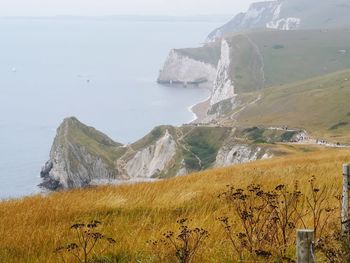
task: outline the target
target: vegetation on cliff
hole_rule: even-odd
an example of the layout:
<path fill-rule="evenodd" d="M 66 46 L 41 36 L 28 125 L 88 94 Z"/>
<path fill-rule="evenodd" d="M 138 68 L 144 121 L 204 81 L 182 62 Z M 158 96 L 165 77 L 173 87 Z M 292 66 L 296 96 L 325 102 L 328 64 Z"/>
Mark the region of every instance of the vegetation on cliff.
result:
<path fill-rule="evenodd" d="M 225 164 L 248 162 L 253 160 L 260 159 L 265 153 L 269 152 L 269 156 L 281 154 L 288 151 L 282 147 L 276 152 L 273 143 L 291 141 L 298 134 L 298 130 L 286 140 L 285 131 L 276 131 L 272 132 L 264 131 L 264 128 L 258 128 L 261 134 L 258 140 L 249 135 L 249 130 L 236 129 L 229 126 L 195 125 L 185 125 L 181 127 L 161 126 L 155 128 L 143 138 L 136 142 L 129 145 L 124 145 L 115 142 L 102 133 L 80 122 L 75 117 L 65 119 L 59 128 L 50 154 L 50 159 L 43 169 L 41 175 L 43 179 L 41 186 L 53 190 L 65 188 L 85 187 L 106 180 L 118 180 L 150 178 L 169 178 L 180 174 L 183 175 L 191 172 L 204 170 L 216 166 L 219 153 Z M 245 144 L 235 152 L 229 153 L 235 144 Z M 253 159 L 238 157 L 249 152 L 254 156 Z M 261 147 L 249 146 L 255 143 L 266 143 Z M 254 151 L 258 151 L 260 158 L 255 157 Z M 226 159 L 225 154 L 236 154 Z M 221 151 L 224 147 L 226 151 Z"/>

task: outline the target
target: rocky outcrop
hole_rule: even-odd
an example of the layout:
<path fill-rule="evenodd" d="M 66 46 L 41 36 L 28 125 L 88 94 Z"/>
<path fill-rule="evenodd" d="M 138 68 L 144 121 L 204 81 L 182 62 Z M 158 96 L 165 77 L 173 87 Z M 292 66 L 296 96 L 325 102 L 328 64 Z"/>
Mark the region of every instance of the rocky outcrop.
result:
<path fill-rule="evenodd" d="M 267 22 L 266 24 L 266 28 L 284 30 L 294 30 L 299 28 L 301 24 L 301 18 L 297 17 L 283 17 L 283 15 L 281 15 L 281 11 L 283 4 L 284 3 L 278 2 L 272 8 L 273 11 L 274 9 L 273 15 L 271 21 Z"/>
<path fill-rule="evenodd" d="M 50 159 L 43 167 L 41 172 L 42 182 L 41 187 L 53 190 L 84 187 L 101 183 L 128 181 L 134 182 L 179 176 L 213 167 L 218 167 L 248 162 L 273 156 L 269 153 L 268 146 L 259 146 L 253 141 L 271 141 L 264 134 L 265 130 L 261 128 L 253 128 L 242 131 L 228 127 L 193 125 L 185 125 L 181 127 L 163 126 L 157 127 L 142 139 L 130 145 L 123 145 L 115 142 L 105 135 L 91 127 L 84 125 L 75 118 L 69 118 L 64 120 L 58 129 L 50 154 Z M 281 141 L 287 136 L 282 136 L 270 142 Z M 281 134 L 287 132 L 282 129 Z M 261 137 L 256 137 L 258 133 Z"/>
<path fill-rule="evenodd" d="M 235 90 L 233 82 L 230 76 L 230 66 L 231 62 L 230 47 L 228 42 L 223 38 L 221 48 L 221 58 L 218 65 L 218 68 L 214 84 L 213 91 L 210 101 L 211 106 L 225 100 L 233 98 L 235 95 Z"/>
<path fill-rule="evenodd" d="M 176 143 L 174 139 L 170 134 L 167 129 L 163 137 L 159 139 L 156 143 L 151 145 L 144 149 L 136 153 L 134 157 L 127 162 L 126 167 L 127 175 L 132 178 L 140 177 L 143 178 L 156 178 L 160 173 L 164 173 L 166 169 L 170 166 L 176 153 L 177 149 Z"/>
<path fill-rule="evenodd" d="M 160 72 L 158 79 L 158 83 L 169 84 L 199 84 L 207 82 L 211 83 L 214 81 L 216 72 L 216 67 L 212 64 L 191 58 L 183 54 L 176 50 L 172 50 L 167 58 L 163 68 Z"/>
<path fill-rule="evenodd" d="M 89 140 L 84 138 L 90 139 L 93 143 L 108 148 L 119 148 L 120 144 L 114 142 L 106 136 L 92 128 L 84 125 L 74 118 L 67 118 L 58 129 L 50 154 L 50 159 L 42 169 L 41 176 L 43 179 L 41 186 L 53 190 L 61 188 L 74 188 L 87 186 L 93 179 L 112 179 L 117 177 L 116 172 L 106 156 L 105 158 L 103 152 L 94 152 L 90 147 Z"/>
<path fill-rule="evenodd" d="M 58 129 L 50 154 L 50 159 L 43 167 L 41 171 L 41 176 L 43 181 L 39 186 L 52 190 L 85 187 L 98 182 L 105 182 L 117 180 L 134 180 L 153 178 L 157 178 L 161 173 L 166 174 L 169 167 L 173 164 L 175 155 L 178 148 L 175 140 L 168 130 L 161 131 L 157 136 L 151 134 L 152 139 L 143 144 L 142 140 L 130 146 L 124 146 L 118 143 L 113 142 L 110 138 L 94 129 L 83 124 L 75 118 L 66 118 Z"/>
<path fill-rule="evenodd" d="M 266 2 L 259 2 L 251 4 L 251 5 L 246 13 L 241 13 L 237 15 L 230 21 L 226 24 L 210 33 L 206 41 L 209 42 L 213 42 L 220 39 L 228 33 L 235 32 L 243 31 L 248 29 L 259 28 L 266 28 L 272 21 L 276 21 L 279 17 L 280 12 L 282 3 L 281 1 L 270 1 Z"/>
<path fill-rule="evenodd" d="M 240 164 L 255 161 L 261 159 L 266 159 L 274 156 L 265 149 L 259 146 L 244 144 L 238 143 L 232 146 L 226 145 L 221 148 L 216 158 L 215 167 L 224 167 L 236 164 Z"/>
<path fill-rule="evenodd" d="M 184 158 L 181 162 L 181 164 L 180 168 L 177 173 L 176 176 L 183 176 L 188 174 L 189 172 L 187 169 L 186 164 Z"/>
<path fill-rule="evenodd" d="M 170 53 L 166 61 L 163 69 L 160 73 L 158 80 L 159 83 L 170 84 L 184 84 L 185 86 L 189 84 L 200 84 L 206 82 L 210 85 L 212 92 L 209 102 L 209 110 L 211 113 L 201 119 L 204 122 L 210 122 L 217 114 L 221 115 L 221 113 L 213 112 L 215 108 L 222 108 L 227 109 L 228 101 L 231 102 L 229 108 L 232 109 L 235 95 L 235 89 L 233 81 L 231 77 L 231 63 L 232 57 L 230 43 L 224 39 L 218 44 L 193 49 L 173 50 Z M 224 105 L 215 105 L 224 101 L 225 101 Z M 217 54 L 221 54 L 219 58 L 217 58 Z"/>

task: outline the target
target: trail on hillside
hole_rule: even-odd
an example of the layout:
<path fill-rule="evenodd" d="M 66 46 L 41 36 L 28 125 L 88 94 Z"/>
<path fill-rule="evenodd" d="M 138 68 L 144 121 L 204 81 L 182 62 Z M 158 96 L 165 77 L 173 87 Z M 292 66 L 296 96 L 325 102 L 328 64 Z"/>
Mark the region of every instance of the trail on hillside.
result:
<path fill-rule="evenodd" d="M 332 143 L 322 139 L 316 139 L 311 137 L 306 130 L 303 130 L 285 127 L 269 127 L 266 129 L 270 130 L 274 130 L 290 132 L 298 132 L 303 133 L 303 134 L 298 141 L 286 143 L 286 144 L 290 144 L 309 145 L 322 146 L 332 148 L 350 148 L 350 145 L 348 145 L 337 143 Z"/>
<path fill-rule="evenodd" d="M 192 151 L 191 150 L 186 144 L 183 139 L 195 129 L 195 127 L 192 127 L 188 132 L 184 134 L 182 130 L 180 129 L 178 130 L 177 135 L 178 136 L 179 136 L 178 141 L 179 145 L 181 145 L 181 146 L 184 150 L 188 152 L 194 156 L 198 162 L 200 169 L 202 169 L 202 162 L 200 158 Z M 180 141 L 183 143 L 179 143 Z M 179 135 L 178 132 L 179 134 L 180 132 L 180 137 Z"/>
<path fill-rule="evenodd" d="M 238 121 L 235 118 L 237 115 L 243 111 L 248 107 L 255 104 L 261 100 L 262 98 L 262 94 L 259 94 L 257 98 L 253 101 L 249 102 L 244 105 L 237 111 L 231 115 L 230 119 L 235 120 L 233 121 Z"/>

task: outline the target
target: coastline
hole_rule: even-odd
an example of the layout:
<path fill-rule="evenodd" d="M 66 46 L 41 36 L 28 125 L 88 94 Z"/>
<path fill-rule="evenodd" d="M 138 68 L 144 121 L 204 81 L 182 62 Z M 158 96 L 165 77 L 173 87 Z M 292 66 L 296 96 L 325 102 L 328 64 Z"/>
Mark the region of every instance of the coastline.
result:
<path fill-rule="evenodd" d="M 209 108 L 210 104 L 209 106 L 211 95 L 211 89 L 212 85 L 207 85 L 209 84 L 205 85 L 201 85 L 200 88 L 204 88 L 208 89 L 209 93 L 209 95 L 207 98 L 192 105 L 187 108 L 189 112 L 191 112 L 193 115 L 193 119 L 186 124 L 198 123 L 202 122 L 207 116 L 207 112 Z"/>
<path fill-rule="evenodd" d="M 208 98 L 200 102 L 189 107 L 188 110 L 192 113 L 194 117 L 193 120 L 190 121 L 189 124 L 194 123 L 199 123 L 203 121 L 207 115 L 206 114 L 209 108 L 210 96 Z"/>

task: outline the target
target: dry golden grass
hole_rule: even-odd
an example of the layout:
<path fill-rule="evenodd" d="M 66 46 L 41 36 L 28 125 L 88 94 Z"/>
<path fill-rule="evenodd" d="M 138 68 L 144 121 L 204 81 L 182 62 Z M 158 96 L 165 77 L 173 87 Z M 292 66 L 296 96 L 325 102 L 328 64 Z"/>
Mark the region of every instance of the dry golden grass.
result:
<path fill-rule="evenodd" d="M 317 152 L 305 153 L 221 169 L 212 170 L 185 177 L 180 177 L 154 183 L 95 188 L 51 194 L 47 196 L 35 196 L 17 200 L 4 201 L 0 203 L 0 263 L 23 262 L 60 262 L 58 257 L 53 252 L 56 247 L 74 239 L 69 227 L 72 223 L 85 222 L 95 219 L 104 222 L 102 232 L 116 239 L 117 243 L 112 252 L 125 257 L 125 262 L 153 262 L 151 251 L 146 242 L 151 239 L 158 238 L 164 231 L 176 229 L 176 219 L 187 217 L 191 219 L 194 226 L 200 226 L 210 231 L 210 236 L 196 258 L 195 262 L 233 262 L 230 248 L 225 241 L 223 229 L 216 218 L 223 215 L 227 214 L 228 208 L 216 197 L 220 192 L 225 191 L 226 185 L 231 184 L 242 187 L 252 183 L 259 183 L 268 188 L 282 183 L 292 185 L 297 179 L 300 183 L 301 190 L 305 190 L 310 177 L 315 175 L 319 181 L 326 185 L 334 185 L 341 192 L 341 165 L 350 161 L 350 149 L 321 149 Z M 331 215 L 334 221 L 338 220 L 338 212 Z M 336 202 L 333 198 L 330 202 Z"/>

